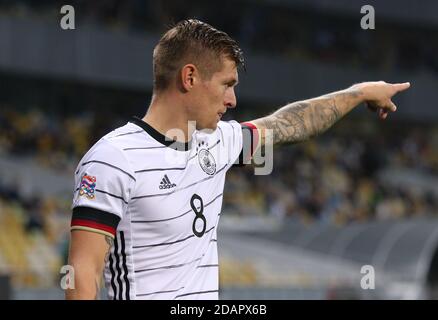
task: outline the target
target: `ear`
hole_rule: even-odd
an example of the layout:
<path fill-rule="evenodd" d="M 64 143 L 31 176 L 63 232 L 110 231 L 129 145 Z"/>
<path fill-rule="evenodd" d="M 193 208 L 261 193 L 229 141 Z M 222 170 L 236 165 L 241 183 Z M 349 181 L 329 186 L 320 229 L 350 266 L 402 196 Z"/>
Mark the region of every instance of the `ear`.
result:
<path fill-rule="evenodd" d="M 185 64 L 181 70 L 181 84 L 185 91 L 190 91 L 193 87 L 198 79 L 198 71 L 195 65 L 191 64 Z"/>

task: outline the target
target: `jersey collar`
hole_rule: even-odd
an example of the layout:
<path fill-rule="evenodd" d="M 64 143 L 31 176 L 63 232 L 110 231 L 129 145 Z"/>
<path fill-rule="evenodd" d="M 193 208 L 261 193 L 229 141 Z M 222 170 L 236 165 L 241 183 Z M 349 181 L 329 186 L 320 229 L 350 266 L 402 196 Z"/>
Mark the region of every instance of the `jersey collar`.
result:
<path fill-rule="evenodd" d="M 174 140 L 170 140 L 166 136 L 162 134 L 147 123 L 138 117 L 134 116 L 131 121 L 133 123 L 144 129 L 148 134 L 158 142 L 177 151 L 186 151 L 190 150 L 191 146 L 191 140 L 185 143 Z"/>

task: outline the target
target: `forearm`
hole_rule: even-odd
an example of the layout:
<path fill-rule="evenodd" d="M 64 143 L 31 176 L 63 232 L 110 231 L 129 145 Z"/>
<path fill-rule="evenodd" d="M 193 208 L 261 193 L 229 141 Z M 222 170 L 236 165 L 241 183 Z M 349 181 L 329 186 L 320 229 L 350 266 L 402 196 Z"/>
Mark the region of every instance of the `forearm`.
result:
<path fill-rule="evenodd" d="M 68 300 L 79 299 L 98 299 L 100 296 L 100 285 L 103 271 L 105 264 L 108 260 L 113 241 L 111 237 L 92 232 L 77 230 L 73 230 L 72 234 L 69 255 L 69 265 L 73 267 L 74 275 L 72 280 L 74 281 L 74 289 L 66 289 L 65 296 Z"/>
<path fill-rule="evenodd" d="M 269 130 L 262 130 L 262 143 L 265 143 L 266 135 L 271 135 L 273 144 L 300 142 L 323 132 L 329 128 L 357 105 L 364 101 L 364 93 L 358 88 L 354 86 L 347 89 L 325 95 L 315 98 L 297 102 L 286 105 L 269 116 L 255 120 L 254 123 L 259 129 L 271 129 Z"/>
<path fill-rule="evenodd" d="M 72 265 L 75 271 L 75 276 L 74 280 L 75 284 L 74 289 L 67 289 L 65 292 L 65 298 L 68 300 L 95 300 L 99 299 L 100 293 L 100 283 L 101 273 L 97 272 L 91 268 L 86 265 L 77 264 L 73 263 Z"/>

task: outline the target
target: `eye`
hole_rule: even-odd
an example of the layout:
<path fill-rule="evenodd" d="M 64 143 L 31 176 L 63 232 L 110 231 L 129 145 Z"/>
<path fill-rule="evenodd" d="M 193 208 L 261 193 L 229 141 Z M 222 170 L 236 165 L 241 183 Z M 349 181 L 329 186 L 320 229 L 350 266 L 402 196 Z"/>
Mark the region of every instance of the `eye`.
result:
<path fill-rule="evenodd" d="M 232 81 L 228 81 L 225 83 L 223 84 L 228 88 L 232 88 L 236 86 L 237 85 L 237 81 L 235 80 L 230 80 Z"/>

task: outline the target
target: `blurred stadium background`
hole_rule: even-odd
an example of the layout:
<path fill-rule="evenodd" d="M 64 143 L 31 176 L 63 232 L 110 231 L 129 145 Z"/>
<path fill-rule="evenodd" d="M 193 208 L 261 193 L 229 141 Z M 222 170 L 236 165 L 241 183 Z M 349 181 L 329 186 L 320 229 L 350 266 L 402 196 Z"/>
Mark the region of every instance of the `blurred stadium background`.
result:
<path fill-rule="evenodd" d="M 413 1 L 234 0 L 214 1 L 110 0 L 100 1 L 0 0 L 0 299 L 63 299 L 60 269 L 66 262 L 74 168 L 82 155 L 102 135 L 129 120 L 132 115 L 144 116 L 150 98 L 152 83 L 151 50 L 168 23 L 191 17 L 203 20 L 235 37 L 244 49 L 247 61 L 247 72 L 241 72 L 238 90 L 238 108 L 227 114 L 229 119 L 246 120 L 267 114 L 284 103 L 315 96 L 365 80 L 410 81 L 412 88 L 395 99 L 400 108 L 384 122 L 360 107 L 325 134 L 306 143 L 277 149 L 274 156 L 274 172 L 268 176 L 255 176 L 250 168 L 234 168 L 228 174 L 219 236 L 221 299 L 433 299 L 438 297 L 438 89 L 438 1 Z M 376 30 L 362 30 L 360 9 L 363 4 L 374 4 L 376 15 Z M 62 30 L 59 25 L 63 4 L 73 5 L 76 13 L 76 30 Z M 375 290 L 361 290 L 361 268 L 366 264 L 375 268 Z"/>

